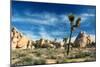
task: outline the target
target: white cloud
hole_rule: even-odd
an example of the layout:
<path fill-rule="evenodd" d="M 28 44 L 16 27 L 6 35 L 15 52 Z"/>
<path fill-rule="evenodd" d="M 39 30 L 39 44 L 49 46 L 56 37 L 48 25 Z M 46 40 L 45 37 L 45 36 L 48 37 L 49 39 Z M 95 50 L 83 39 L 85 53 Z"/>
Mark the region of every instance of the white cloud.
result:
<path fill-rule="evenodd" d="M 15 16 L 12 17 L 12 22 L 19 22 L 30 23 L 34 24 L 35 23 L 49 25 L 54 25 L 58 23 L 64 23 L 68 22 L 68 19 L 66 15 L 57 15 L 53 13 L 42 13 L 38 14 L 40 13 L 36 14 L 38 13 L 33 14 L 29 13 L 24 14 L 27 15 L 25 17 Z"/>
<path fill-rule="evenodd" d="M 92 17 L 96 15 L 94 14 L 84 13 L 79 16 L 82 16 L 87 17 L 88 16 L 92 16 Z"/>
<path fill-rule="evenodd" d="M 56 31 L 52 31 L 51 34 L 57 36 L 63 35 L 67 34 L 67 33 L 63 31 L 55 30 Z"/>
<path fill-rule="evenodd" d="M 81 18 L 81 23 L 82 23 L 89 19 L 89 17 L 95 17 L 95 14 L 90 13 L 92 14 L 87 13 L 83 13 L 79 15 Z"/>
<path fill-rule="evenodd" d="M 34 24 L 35 23 L 44 24 L 48 24 L 46 20 L 43 20 L 31 18 L 26 17 L 28 18 L 24 18 L 20 17 L 22 18 L 18 17 L 16 18 L 12 18 L 12 21 L 15 22 L 19 22 L 30 23 Z"/>
<path fill-rule="evenodd" d="M 24 36 L 26 36 L 30 39 L 35 40 L 33 41 L 38 40 L 40 39 L 40 37 L 33 34 L 28 33 Z"/>
<path fill-rule="evenodd" d="M 67 14 L 63 15 L 60 15 L 60 17 L 61 19 L 60 18 L 61 21 L 67 23 L 65 22 L 69 22 Z"/>
<path fill-rule="evenodd" d="M 34 39 L 34 35 L 33 32 L 25 30 L 23 31 L 24 30 L 19 31 L 21 32 L 23 36 L 25 36 L 30 39 Z"/>
<path fill-rule="evenodd" d="M 75 36 L 71 38 L 71 42 L 74 42 L 77 36 Z"/>
<path fill-rule="evenodd" d="M 47 33 L 43 27 L 41 27 L 40 30 L 39 35 L 40 33 L 41 38 L 52 40 L 54 40 L 54 38 L 53 37 L 49 35 L 51 33 Z"/>
<path fill-rule="evenodd" d="M 95 43 L 95 35 L 91 34 L 90 36 L 93 42 L 94 41 Z"/>
<path fill-rule="evenodd" d="M 41 35 L 39 36 L 34 34 L 34 32 L 29 31 L 25 30 L 23 31 L 19 31 L 23 34 L 22 35 L 27 37 L 28 39 L 32 40 L 36 41 L 34 40 L 39 40 L 41 38 L 51 40 L 53 41 L 54 39 L 55 38 L 49 35 L 52 33 L 47 33 L 43 27 L 41 27 L 40 30 L 41 31 L 37 33 Z M 62 38 L 57 38 L 58 43 L 59 42 L 62 41 Z M 55 35 L 59 35 L 57 33 L 57 31 Z M 53 31 L 53 33 L 54 33 L 54 32 Z"/>

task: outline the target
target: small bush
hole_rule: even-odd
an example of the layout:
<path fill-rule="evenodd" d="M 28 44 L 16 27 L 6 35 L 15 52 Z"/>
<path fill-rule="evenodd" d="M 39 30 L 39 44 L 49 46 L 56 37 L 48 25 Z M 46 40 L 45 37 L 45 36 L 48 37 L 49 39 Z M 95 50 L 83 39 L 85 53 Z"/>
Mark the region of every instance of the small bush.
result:
<path fill-rule="evenodd" d="M 59 63 L 63 63 L 63 59 L 57 59 L 56 63 L 59 64 Z"/>
<path fill-rule="evenodd" d="M 34 60 L 33 64 L 36 65 L 45 64 L 47 62 L 43 59 L 34 59 Z"/>

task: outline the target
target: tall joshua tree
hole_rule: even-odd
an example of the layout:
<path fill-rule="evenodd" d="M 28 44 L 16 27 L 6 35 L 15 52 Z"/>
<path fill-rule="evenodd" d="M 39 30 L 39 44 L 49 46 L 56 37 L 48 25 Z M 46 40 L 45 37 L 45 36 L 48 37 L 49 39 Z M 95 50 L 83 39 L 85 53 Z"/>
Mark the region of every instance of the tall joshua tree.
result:
<path fill-rule="evenodd" d="M 69 42 L 67 51 L 67 55 L 69 55 L 69 51 L 71 42 L 72 31 L 73 32 L 75 28 L 79 27 L 80 25 L 81 18 L 79 16 L 76 21 L 77 22 L 74 22 L 75 18 L 76 17 L 72 14 L 71 13 L 68 17 L 68 18 L 70 22 L 70 31 Z"/>

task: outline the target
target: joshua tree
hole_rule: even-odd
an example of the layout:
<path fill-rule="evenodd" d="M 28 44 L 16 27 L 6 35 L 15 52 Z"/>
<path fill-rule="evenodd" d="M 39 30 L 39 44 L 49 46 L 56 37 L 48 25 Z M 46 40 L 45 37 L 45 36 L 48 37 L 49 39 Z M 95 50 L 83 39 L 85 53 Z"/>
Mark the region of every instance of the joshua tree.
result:
<path fill-rule="evenodd" d="M 81 18 L 79 16 L 76 21 L 77 22 L 74 22 L 75 16 L 72 14 L 71 13 L 68 17 L 70 22 L 70 34 L 68 47 L 67 52 L 67 56 L 69 54 L 69 50 L 71 42 L 71 40 L 72 32 L 73 32 L 75 28 L 79 27 L 80 25 Z"/>
<path fill-rule="evenodd" d="M 66 50 L 68 38 L 66 37 L 64 38 L 63 39 L 65 50 Z"/>
<path fill-rule="evenodd" d="M 64 39 L 63 37 L 63 42 L 65 42 L 66 43 L 68 39 L 66 36 Z"/>

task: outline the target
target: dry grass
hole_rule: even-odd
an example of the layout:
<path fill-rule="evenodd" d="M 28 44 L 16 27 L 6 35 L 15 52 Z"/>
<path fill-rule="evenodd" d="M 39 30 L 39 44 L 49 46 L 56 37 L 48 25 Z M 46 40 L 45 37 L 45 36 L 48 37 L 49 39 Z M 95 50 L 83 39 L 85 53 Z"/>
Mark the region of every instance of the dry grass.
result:
<path fill-rule="evenodd" d="M 35 49 L 20 49 L 12 50 L 12 51 L 11 59 L 12 65 L 32 65 L 47 64 L 51 64 L 62 63 L 77 62 L 93 61 L 97 60 L 96 59 L 96 53 L 94 48 L 90 48 L 84 49 L 79 50 L 75 48 L 71 51 L 70 50 L 70 55 L 68 56 L 66 55 L 66 51 L 64 49 L 60 49 L 59 47 L 59 49 L 55 49 L 51 48 L 50 49 L 46 48 L 39 48 Z"/>

